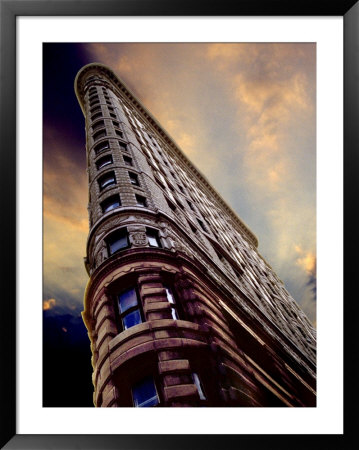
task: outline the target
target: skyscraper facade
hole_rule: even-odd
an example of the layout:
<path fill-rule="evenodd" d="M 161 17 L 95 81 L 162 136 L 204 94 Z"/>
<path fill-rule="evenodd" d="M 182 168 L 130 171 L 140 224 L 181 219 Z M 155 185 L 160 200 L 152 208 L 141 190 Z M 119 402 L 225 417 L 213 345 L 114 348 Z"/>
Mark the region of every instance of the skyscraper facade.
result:
<path fill-rule="evenodd" d="M 95 407 L 193 406 L 316 406 L 316 340 L 314 328 L 285 288 L 282 282 L 257 250 L 257 238 L 232 210 L 182 152 L 167 133 L 119 78 L 106 66 L 94 63 L 81 68 L 75 80 L 75 90 L 85 117 L 87 167 L 89 191 L 88 208 L 90 229 L 86 248 L 85 266 L 90 278 L 85 292 L 83 317 L 91 342 Z"/>

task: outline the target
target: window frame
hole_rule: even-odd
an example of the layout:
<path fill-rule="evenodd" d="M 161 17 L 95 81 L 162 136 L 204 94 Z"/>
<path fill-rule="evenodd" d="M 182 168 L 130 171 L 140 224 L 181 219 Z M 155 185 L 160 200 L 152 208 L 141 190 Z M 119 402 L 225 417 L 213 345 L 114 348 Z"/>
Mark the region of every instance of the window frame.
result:
<path fill-rule="evenodd" d="M 158 230 L 150 227 L 146 227 L 146 234 L 148 242 L 150 247 L 155 248 L 163 248 L 161 242 Z M 152 233 L 152 238 L 153 236 L 156 241 L 156 243 L 159 245 L 152 245 L 150 244 L 149 235 L 150 237 Z"/>
<path fill-rule="evenodd" d="M 108 257 L 110 257 L 116 253 L 123 250 L 130 248 L 129 234 L 127 228 L 128 227 L 123 227 L 116 230 L 111 233 L 105 238 L 105 242 L 107 247 Z M 126 239 L 127 245 L 116 250 L 112 252 L 111 251 L 111 245 L 110 240 L 114 238 L 117 235 L 121 237 L 122 232 Z"/>
<path fill-rule="evenodd" d="M 173 290 L 169 285 L 165 283 L 163 286 L 166 292 L 166 296 L 167 300 L 171 305 L 171 315 L 173 320 L 180 320 L 181 315 L 179 311 L 178 303 L 174 295 Z"/>
<path fill-rule="evenodd" d="M 206 402 L 208 400 L 208 396 L 207 396 L 200 377 L 199 376 L 197 372 L 192 372 L 191 375 L 193 382 L 195 385 L 197 389 L 200 401 L 202 402 Z"/>
<path fill-rule="evenodd" d="M 97 160 L 96 161 L 96 167 L 98 171 L 102 169 L 102 168 L 107 166 L 108 165 L 113 164 L 113 158 L 111 153 L 108 154 L 103 156 Z M 101 161 L 104 161 L 107 157 L 109 160 L 110 161 L 104 164 L 101 164 Z"/>
<path fill-rule="evenodd" d="M 131 387 L 131 393 L 132 403 L 133 407 L 154 407 L 159 406 L 161 402 L 158 387 L 157 389 L 155 377 L 153 375 L 149 375 L 139 380 L 134 384 Z M 153 396 L 146 400 L 146 402 L 142 402 L 140 405 L 136 405 L 134 394 L 134 387 L 140 385 L 140 383 L 144 384 L 144 383 L 147 379 L 151 378 L 156 396 L 157 402 L 154 404 L 150 404 L 152 405 L 145 406 L 145 403 L 155 398 L 154 396 Z"/>
<path fill-rule="evenodd" d="M 137 194 L 135 194 L 136 202 L 136 206 L 142 207 L 146 208 L 148 206 L 147 202 L 147 198 L 141 195 Z M 143 204 L 139 202 L 139 199 L 142 199 L 143 200 Z"/>
<path fill-rule="evenodd" d="M 131 185 L 136 186 L 140 186 L 140 183 L 138 178 L 138 174 L 137 174 L 133 172 L 128 171 L 129 179 L 130 179 Z"/>
<path fill-rule="evenodd" d="M 126 143 L 119 141 L 118 142 L 119 146 L 121 151 L 125 151 L 128 152 L 128 145 Z"/>
<path fill-rule="evenodd" d="M 124 163 L 127 167 L 131 167 L 135 166 L 133 164 L 133 160 L 130 156 L 126 155 L 122 155 Z"/>
<path fill-rule="evenodd" d="M 105 128 L 105 123 L 103 118 L 99 120 L 94 121 L 96 122 L 91 124 L 93 132 L 95 132 L 100 129 L 103 128 Z"/>
<path fill-rule="evenodd" d="M 115 185 L 117 184 L 116 179 L 115 173 L 114 171 L 110 171 L 105 173 L 98 178 L 98 183 L 100 190 L 101 191 L 102 191 L 108 187 L 108 186 Z M 110 183 L 105 185 L 104 187 L 100 181 L 106 178 L 106 176 L 110 176 L 111 173 L 113 176 L 113 182 Z"/>
<path fill-rule="evenodd" d="M 110 145 L 109 140 L 106 140 L 99 143 L 94 146 L 94 151 L 96 156 L 103 152 L 103 151 L 108 150 L 110 149 Z M 106 146 L 103 146 L 104 145 Z"/>
<path fill-rule="evenodd" d="M 92 135 L 94 142 L 98 141 L 100 139 L 107 137 L 107 133 L 106 128 L 100 129 L 102 130 L 97 131 Z"/>
<path fill-rule="evenodd" d="M 91 121 L 92 123 L 97 119 L 101 117 L 102 118 L 103 116 L 102 111 L 98 111 L 100 112 L 97 112 L 92 115 L 91 116 Z"/>
<path fill-rule="evenodd" d="M 119 328 L 119 332 L 122 332 L 135 326 L 145 322 L 145 319 L 143 311 L 141 298 L 138 290 L 136 285 L 131 285 L 120 291 L 116 296 L 116 303 L 118 318 Z M 136 301 L 136 305 L 131 306 L 121 313 L 120 300 L 120 296 L 129 291 L 133 291 L 135 293 Z M 141 321 L 129 327 L 126 327 L 124 319 L 135 311 L 138 311 Z"/>
<path fill-rule="evenodd" d="M 207 228 L 202 220 L 196 217 L 197 221 L 200 226 L 202 230 L 203 231 L 207 233 L 208 233 L 208 229 Z"/>
<path fill-rule="evenodd" d="M 119 194 L 116 194 L 112 195 L 103 200 L 100 204 L 103 214 L 105 214 L 110 211 L 119 207 L 121 207 L 121 201 L 120 196 Z M 107 209 L 110 205 L 111 200 L 116 200 L 114 199 L 118 199 L 118 205 L 113 207 L 109 209 Z M 109 204 L 105 210 L 105 208 L 107 203 Z"/>
<path fill-rule="evenodd" d="M 95 99 L 93 101 L 89 101 L 89 104 L 90 108 L 94 107 L 95 105 L 100 104 L 100 102 L 99 98 Z"/>
<path fill-rule="evenodd" d="M 90 107 L 90 113 L 91 115 L 98 111 L 99 111 L 103 112 L 102 111 L 101 105 L 97 105 L 93 107 Z"/>

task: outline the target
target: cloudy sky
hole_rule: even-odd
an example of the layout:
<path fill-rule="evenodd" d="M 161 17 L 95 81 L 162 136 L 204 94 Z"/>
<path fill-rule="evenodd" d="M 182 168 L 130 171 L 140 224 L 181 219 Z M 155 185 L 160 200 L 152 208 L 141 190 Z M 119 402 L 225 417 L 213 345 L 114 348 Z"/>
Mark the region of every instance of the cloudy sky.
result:
<path fill-rule="evenodd" d="M 285 284 L 290 293 L 305 311 L 312 323 L 316 323 L 316 89 L 316 44 L 99 44 L 44 44 L 44 308 L 45 318 L 66 317 L 70 322 L 79 319 L 87 277 L 83 263 L 88 227 L 84 120 L 74 92 L 73 84 L 77 71 L 86 63 L 99 62 L 109 66 L 128 86 L 176 142 L 187 156 L 256 235 L 259 241 L 259 250 Z M 58 339 L 69 332 L 62 319 Z"/>

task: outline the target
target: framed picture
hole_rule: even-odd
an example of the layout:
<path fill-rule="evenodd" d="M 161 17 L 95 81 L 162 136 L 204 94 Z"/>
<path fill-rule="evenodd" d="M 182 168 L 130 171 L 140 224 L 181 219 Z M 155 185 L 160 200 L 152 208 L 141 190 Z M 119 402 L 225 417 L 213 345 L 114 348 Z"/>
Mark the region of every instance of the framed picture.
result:
<path fill-rule="evenodd" d="M 237 30 L 247 21 L 258 34 L 249 32 L 246 42 L 266 42 L 259 29 L 271 20 L 278 34 L 268 42 L 287 42 L 282 34 L 287 30 L 288 42 L 311 42 L 317 45 L 319 82 L 324 79 L 322 72 L 336 66 L 323 63 L 324 57 L 341 60 L 340 31 L 344 27 L 344 142 L 345 202 L 348 216 L 354 208 L 347 208 L 350 201 L 348 190 L 353 189 L 356 164 L 354 149 L 357 142 L 358 94 L 356 43 L 359 11 L 356 1 L 343 2 L 335 6 L 291 5 L 281 2 L 270 8 L 265 2 L 255 1 L 253 5 L 239 4 L 235 8 L 225 4 L 212 9 L 210 5 L 192 5 L 188 2 L 176 2 L 170 5 L 160 1 L 104 2 L 94 0 L 84 5 L 80 2 L 29 2 L 20 5 L 15 1 L 1 1 L 1 129 L 4 207 L 6 214 L 3 254 L 10 255 L 3 270 L 5 293 L 1 314 L 3 339 L 2 358 L 4 362 L 2 399 L 1 444 L 8 448 L 170 448 L 235 446 L 254 447 L 269 444 L 280 448 L 298 442 L 310 448 L 324 443 L 328 448 L 348 448 L 354 421 L 346 414 L 344 425 L 339 423 L 343 408 L 341 391 L 341 348 L 331 348 L 334 356 L 339 357 L 335 375 L 328 378 L 334 383 L 331 401 L 339 407 L 333 415 L 323 416 L 328 423 L 317 428 L 316 413 L 330 402 L 328 386 L 318 390 L 319 398 L 317 407 L 293 413 L 291 422 L 302 422 L 303 427 L 290 424 L 280 412 L 264 408 L 259 412 L 254 408 L 237 414 L 222 408 L 202 408 L 196 416 L 190 411 L 159 415 L 153 418 L 137 410 L 92 409 L 83 404 L 60 404 L 64 389 L 60 388 L 61 376 L 53 378 L 44 365 L 41 377 L 41 351 L 37 348 L 44 331 L 38 319 L 37 299 L 45 285 L 41 286 L 42 251 L 33 251 L 34 245 L 41 248 L 42 213 L 42 154 L 37 150 L 48 137 L 42 135 L 35 118 L 41 116 L 41 102 L 46 121 L 46 102 L 59 102 L 44 89 L 43 80 L 51 78 L 58 58 L 60 73 L 63 60 L 55 45 L 78 45 L 83 42 L 123 42 L 122 35 L 117 39 L 116 32 L 104 34 L 105 39 L 93 38 L 95 27 L 127 29 L 129 34 L 128 42 L 148 42 L 219 42 L 221 34 L 212 30 L 222 27 L 223 43 L 243 42 L 245 38 Z M 336 217 L 332 218 L 334 234 L 320 239 L 326 243 L 331 240 L 334 259 L 332 265 L 338 273 L 341 269 L 341 246 L 339 242 L 341 226 L 341 200 L 333 194 L 331 200 Z M 321 324 L 322 336 L 329 336 L 332 324 L 342 312 L 336 305 Z M 322 290 L 330 308 L 335 304 L 333 297 L 340 294 L 341 280 L 330 289 L 322 279 Z M 338 135 L 334 133 L 340 146 L 341 103 L 334 90 L 332 103 L 338 122 Z M 25 163 L 26 178 L 33 200 L 25 202 L 21 194 L 24 188 L 24 146 L 30 150 Z M 345 303 L 346 333 L 353 333 L 353 306 Z M 351 378 L 355 373 L 352 358 L 345 357 L 346 388 L 351 386 Z M 318 40 L 308 38 L 315 27 L 333 31 L 332 40 L 324 32 Z M 334 160 L 341 166 L 341 157 L 328 155 L 327 172 L 335 174 Z M 195 25 L 185 24 L 187 34 L 182 38 L 173 31 L 181 28 L 180 20 L 192 20 Z M 52 52 L 51 73 L 46 73 L 45 59 L 40 61 L 47 51 Z M 347 231 L 355 237 L 355 218 L 350 216 L 346 222 Z M 43 308 L 51 310 L 56 301 L 48 293 Z M 33 51 L 25 51 L 22 42 L 32 35 Z M 317 115 L 321 136 L 323 132 L 322 108 Z M 328 77 L 338 88 L 342 76 L 338 70 L 338 77 Z M 337 324 L 337 343 L 342 346 L 341 325 Z M 32 105 L 33 115 L 22 107 L 24 100 Z M 350 351 L 346 347 L 344 356 L 354 353 L 354 345 L 350 340 Z M 43 411 L 39 416 L 37 400 L 41 395 Z M 76 379 L 76 359 L 69 359 Z M 317 375 L 323 380 L 323 371 L 329 367 L 323 364 Z M 301 25 L 293 16 L 309 16 L 300 18 L 305 24 L 301 32 Z M 51 351 L 44 346 L 44 358 L 51 358 Z M 331 350 L 321 342 L 321 355 Z M 34 421 L 24 425 L 25 418 L 29 418 L 33 410 Z M 21 81 L 25 76 L 32 81 L 24 86 Z M 354 247 L 348 245 L 345 250 L 350 256 Z M 72 32 L 74 28 L 82 31 L 75 38 Z M 153 30 L 153 39 L 143 38 Z M 331 132 L 337 126 L 328 120 Z M 59 142 L 62 136 L 52 136 L 52 140 Z M 136 420 L 143 425 L 137 433 Z M 346 409 L 352 400 L 344 398 Z M 325 35 L 332 46 L 324 45 Z M 325 105 L 322 95 L 317 104 Z M 340 173 L 332 185 L 341 181 Z M 318 90 L 327 94 L 331 88 L 322 89 Z M 346 277 L 346 287 L 353 281 Z M 56 353 L 50 363 L 56 364 Z M 97 421 L 106 425 L 97 428 Z M 25 120 L 32 125 L 24 128 Z M 140 27 L 144 33 L 134 33 Z M 23 233 L 23 227 L 33 231 Z M 327 353 L 322 359 L 331 360 Z M 151 236 L 155 243 L 159 236 Z M 192 33 L 197 28 L 198 38 Z M 190 420 L 184 426 L 185 416 Z M 131 184 L 139 183 L 135 177 Z M 24 346 L 24 335 L 28 343 Z"/>

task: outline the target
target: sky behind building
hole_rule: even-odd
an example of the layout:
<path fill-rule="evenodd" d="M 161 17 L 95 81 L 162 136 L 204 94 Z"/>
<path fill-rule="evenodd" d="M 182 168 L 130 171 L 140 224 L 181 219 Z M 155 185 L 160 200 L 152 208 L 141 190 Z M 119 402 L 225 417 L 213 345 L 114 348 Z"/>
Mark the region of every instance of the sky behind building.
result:
<path fill-rule="evenodd" d="M 171 136 L 188 157 L 238 215 L 257 236 L 261 253 L 314 324 L 316 320 L 316 109 L 316 44 L 99 44 L 44 44 L 44 96 L 44 315 L 52 320 L 66 316 L 70 324 L 75 323 L 83 307 L 83 294 L 88 277 L 83 264 L 88 228 L 87 204 L 88 200 L 84 119 L 74 92 L 74 79 L 79 69 L 85 64 L 97 62 L 107 65 L 119 76 Z M 58 340 L 71 329 L 60 323 Z"/>

